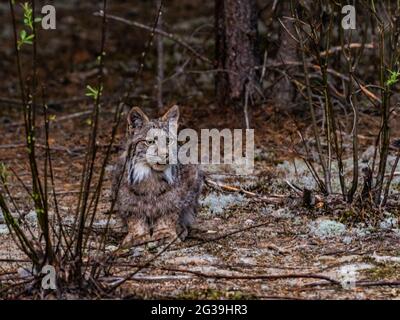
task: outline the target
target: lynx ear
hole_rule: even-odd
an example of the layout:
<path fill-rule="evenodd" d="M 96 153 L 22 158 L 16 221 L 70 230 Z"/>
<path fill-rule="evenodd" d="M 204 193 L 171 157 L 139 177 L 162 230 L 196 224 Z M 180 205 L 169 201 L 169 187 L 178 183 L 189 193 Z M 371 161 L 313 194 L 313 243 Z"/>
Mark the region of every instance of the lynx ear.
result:
<path fill-rule="evenodd" d="M 130 111 L 128 115 L 128 126 L 130 130 L 141 128 L 143 125 L 149 121 L 149 119 L 143 111 L 138 107 L 133 107 Z"/>
<path fill-rule="evenodd" d="M 168 122 L 176 126 L 178 125 L 179 115 L 179 109 L 178 105 L 174 105 L 162 116 L 161 120 L 165 122 Z"/>

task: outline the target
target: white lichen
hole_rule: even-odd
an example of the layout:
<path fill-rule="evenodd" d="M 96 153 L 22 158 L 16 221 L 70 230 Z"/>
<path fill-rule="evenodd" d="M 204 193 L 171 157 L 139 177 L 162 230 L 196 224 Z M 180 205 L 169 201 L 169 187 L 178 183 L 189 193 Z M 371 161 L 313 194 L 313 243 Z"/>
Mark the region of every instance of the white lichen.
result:
<path fill-rule="evenodd" d="M 317 184 L 308 167 L 302 159 L 294 159 L 290 161 L 285 161 L 280 164 L 278 164 L 276 168 L 283 174 L 282 178 L 298 185 L 302 188 L 315 189 L 317 188 Z M 359 172 L 359 184 L 361 187 L 364 178 L 362 172 L 363 168 L 367 167 L 371 167 L 375 150 L 373 146 L 369 146 L 360 156 L 358 164 Z M 332 163 L 331 170 L 331 180 L 332 192 L 336 193 L 341 192 L 338 163 L 336 161 Z M 352 175 L 354 163 L 353 160 L 353 156 L 343 160 L 343 168 L 344 176 Z M 390 194 L 397 193 L 400 186 L 400 176 L 396 174 L 393 178 L 390 190 Z M 389 155 L 387 161 L 386 174 L 389 175 L 397 157 L 393 155 Z M 314 161 L 313 166 L 321 179 L 323 179 L 323 172 L 322 167 L 318 165 L 318 161 Z M 376 167 L 379 163 L 379 152 L 375 163 Z M 400 171 L 400 162 L 399 162 L 395 171 Z M 315 155 L 313 159 L 317 159 Z"/>
<path fill-rule="evenodd" d="M 291 161 L 285 161 L 282 163 L 277 165 L 278 170 L 284 173 L 284 179 L 292 181 L 301 186 L 310 189 L 316 189 L 317 184 L 310 172 L 309 169 L 303 160 L 299 159 L 294 159 Z"/>
<path fill-rule="evenodd" d="M 292 212 L 287 208 L 283 208 L 277 209 L 275 210 L 269 207 L 265 208 L 263 208 L 263 212 L 271 215 L 276 218 L 281 218 L 286 219 L 291 218 L 294 216 Z"/>
<path fill-rule="evenodd" d="M 346 226 L 343 224 L 339 222 L 331 220 L 321 220 L 317 221 L 314 221 L 309 224 L 310 233 L 322 239 L 336 237 L 343 235 L 346 231 Z"/>
<path fill-rule="evenodd" d="M 396 217 L 388 216 L 382 220 L 379 225 L 381 229 L 386 229 L 384 230 L 392 229 L 396 228 L 398 225 L 398 220 Z"/>
<path fill-rule="evenodd" d="M 32 209 L 29 213 L 24 216 L 24 220 L 28 223 L 32 225 L 36 225 L 37 223 L 37 213 L 33 210 Z"/>
<path fill-rule="evenodd" d="M 231 207 L 231 206 L 244 203 L 246 200 L 244 196 L 240 194 L 221 194 L 211 193 L 206 196 L 206 197 L 201 200 L 200 199 L 200 204 L 205 207 L 207 207 L 211 213 L 219 214 L 223 212 L 225 208 Z"/>
<path fill-rule="evenodd" d="M 8 227 L 4 224 L 0 224 L 0 235 L 4 235 L 9 234 L 9 231 Z"/>
<path fill-rule="evenodd" d="M 371 226 L 365 226 L 365 224 L 359 224 L 359 225 L 353 228 L 352 229 L 351 231 L 353 235 L 359 238 L 362 238 L 367 236 L 370 235 L 373 230 L 373 227 Z"/>
<path fill-rule="evenodd" d="M 344 238 L 343 236 L 342 242 L 345 244 L 351 244 L 352 240 L 353 242 L 353 237 L 349 236 L 345 236 Z"/>

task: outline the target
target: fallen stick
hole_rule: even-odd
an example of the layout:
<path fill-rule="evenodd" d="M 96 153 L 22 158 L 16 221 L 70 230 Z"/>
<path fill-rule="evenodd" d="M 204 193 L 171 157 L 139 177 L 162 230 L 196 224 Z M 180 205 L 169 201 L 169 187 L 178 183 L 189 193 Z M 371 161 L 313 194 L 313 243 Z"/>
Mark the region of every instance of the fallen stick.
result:
<path fill-rule="evenodd" d="M 55 151 L 60 151 L 67 152 L 68 154 L 73 156 L 77 154 L 85 149 L 84 147 L 77 147 L 72 150 L 69 149 L 69 148 L 62 146 L 52 146 L 48 149 Z M 0 145 L 0 149 L 10 149 L 25 148 L 28 146 L 24 143 L 20 143 L 16 144 L 12 144 Z M 48 148 L 44 145 L 36 143 L 35 146 L 42 149 L 45 149 Z"/>
<path fill-rule="evenodd" d="M 230 275 L 218 274 L 204 273 L 200 271 L 191 270 L 179 268 L 171 268 L 163 267 L 160 269 L 167 271 L 187 273 L 190 273 L 201 277 L 219 279 L 226 279 L 249 280 L 268 280 L 272 281 L 276 280 L 294 278 L 317 279 L 325 280 L 332 284 L 339 285 L 341 284 L 341 282 L 324 275 L 307 273 L 309 274 L 299 274 L 295 273 L 278 275 L 274 274 L 270 275 L 263 275 L 265 274 L 257 275 Z"/>
<path fill-rule="evenodd" d="M 149 259 L 149 260 L 139 267 L 134 271 L 130 273 L 126 276 L 120 280 L 108 287 L 106 291 L 108 293 L 110 293 L 119 287 L 123 284 L 128 281 L 137 274 L 144 269 L 148 268 L 150 265 L 164 253 L 179 239 L 179 234 L 177 237 L 170 242 L 158 253 L 152 258 Z M 122 251 L 121 250 L 121 248 L 120 248 L 113 252 L 114 255 L 118 255 L 118 252 Z"/>
<path fill-rule="evenodd" d="M 200 241 L 196 243 L 185 247 L 185 248 L 189 248 L 201 245 L 206 243 L 213 242 L 223 239 L 236 234 L 260 227 L 262 227 L 271 224 L 271 221 L 267 221 L 269 222 L 266 222 L 251 226 L 247 227 L 237 230 L 226 233 L 220 236 L 214 237 Z M 173 251 L 175 250 L 170 250 Z"/>
<path fill-rule="evenodd" d="M 133 281 L 147 281 L 151 282 L 156 281 L 154 282 L 165 281 L 173 281 L 190 280 L 194 278 L 193 276 L 183 275 L 159 275 L 153 276 L 139 275 L 135 275 L 128 280 Z M 123 277 L 106 277 L 99 280 L 106 281 L 111 286 L 115 284 L 124 279 Z"/>
<path fill-rule="evenodd" d="M 74 156 L 78 155 L 78 154 L 86 149 L 86 147 L 76 147 L 72 149 L 72 150 L 64 146 L 57 145 L 51 146 L 50 146 L 49 150 L 67 152 L 69 155 Z M 18 143 L 16 144 L 10 144 L 0 145 L 0 150 L 3 149 L 12 149 L 25 148 L 27 147 L 26 143 Z M 47 149 L 46 145 L 36 143 L 35 146 L 41 149 Z M 108 147 L 108 145 L 102 144 L 97 144 L 96 147 L 99 148 L 104 148 Z M 122 146 L 118 145 L 113 145 L 114 148 L 119 148 Z"/>
<path fill-rule="evenodd" d="M 393 176 L 400 176 L 400 172 L 394 172 Z M 385 177 L 386 178 L 390 177 L 391 175 L 390 174 L 386 174 Z"/>
<path fill-rule="evenodd" d="M 78 112 L 68 115 L 56 118 L 50 122 L 53 122 L 51 123 L 64 121 L 66 120 L 69 120 L 77 118 L 84 116 L 90 115 L 92 113 L 91 109 L 90 111 L 86 111 Z M 9 125 L 11 127 L 16 127 L 24 125 L 24 122 L 17 122 Z"/>
<path fill-rule="evenodd" d="M 355 283 L 355 286 L 365 287 L 376 286 L 400 286 L 400 282 L 399 280 L 387 281 L 384 280 L 380 281 L 359 281 Z"/>
<path fill-rule="evenodd" d="M 48 107 L 52 108 L 68 104 L 71 104 L 81 102 L 87 100 L 87 98 L 85 97 L 73 97 L 68 99 L 56 100 L 48 102 L 47 105 Z M 12 105 L 21 105 L 21 100 L 19 99 L 4 97 L 0 97 L 0 103 Z"/>
<path fill-rule="evenodd" d="M 53 120 L 51 120 L 51 123 L 56 123 L 60 122 L 74 119 L 85 116 L 91 115 L 94 112 L 91 110 L 87 111 L 82 111 L 67 115 L 63 116 L 57 117 Z M 25 122 L 21 121 L 19 122 L 12 123 L 7 125 L 9 127 L 14 127 L 23 126 Z M 111 112 L 109 111 L 103 110 L 105 111 L 101 111 L 101 114 L 105 114 Z M 40 124 L 42 125 L 38 125 L 37 127 L 44 126 L 44 124 Z"/>
<path fill-rule="evenodd" d="M 328 50 L 322 51 L 320 54 L 322 57 L 328 55 L 332 54 L 336 52 L 342 51 L 342 46 L 336 46 L 334 47 L 333 47 Z M 347 49 L 354 49 L 361 48 L 363 45 L 362 43 L 350 43 L 350 45 L 345 45 L 344 48 Z M 364 44 L 364 47 L 364 48 L 369 49 L 374 49 L 378 47 L 373 43 Z"/>
<path fill-rule="evenodd" d="M 354 288 L 361 287 L 385 286 L 400 286 L 400 280 L 383 280 L 379 281 L 360 280 L 362 281 L 358 281 L 354 282 L 353 286 Z M 319 282 L 314 282 L 316 283 L 312 283 L 304 285 L 303 288 L 297 289 L 300 290 L 308 290 L 312 288 L 319 287 L 326 287 L 331 285 L 333 283 Z"/>
<path fill-rule="evenodd" d="M 247 195 L 258 199 L 259 200 L 270 203 L 277 204 L 282 203 L 284 199 L 288 198 L 287 197 L 286 195 L 278 195 L 262 196 L 257 194 L 253 192 L 247 191 L 241 188 L 236 187 L 224 184 L 221 184 L 214 181 L 210 179 L 205 179 L 206 184 L 225 190 L 233 192 L 240 192 Z"/>

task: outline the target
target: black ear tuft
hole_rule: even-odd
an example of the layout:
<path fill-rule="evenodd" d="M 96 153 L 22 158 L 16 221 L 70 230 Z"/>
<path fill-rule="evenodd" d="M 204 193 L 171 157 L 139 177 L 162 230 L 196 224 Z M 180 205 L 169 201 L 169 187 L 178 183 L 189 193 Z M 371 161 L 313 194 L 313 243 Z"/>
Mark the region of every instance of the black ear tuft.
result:
<path fill-rule="evenodd" d="M 137 129 L 142 127 L 144 123 L 148 122 L 149 120 L 145 113 L 138 107 L 133 107 L 130 111 L 128 115 L 128 125 L 130 129 Z"/>

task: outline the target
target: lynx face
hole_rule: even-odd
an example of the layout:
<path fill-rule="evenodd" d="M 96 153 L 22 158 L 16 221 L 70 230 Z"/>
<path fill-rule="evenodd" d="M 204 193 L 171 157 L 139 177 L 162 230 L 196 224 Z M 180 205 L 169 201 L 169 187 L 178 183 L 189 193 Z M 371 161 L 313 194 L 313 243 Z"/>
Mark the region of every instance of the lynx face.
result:
<path fill-rule="evenodd" d="M 176 145 L 176 135 L 178 124 L 179 114 L 179 110 L 178 106 L 174 106 L 165 114 L 160 118 L 150 120 L 140 108 L 136 107 L 132 108 L 128 116 L 128 142 L 130 146 L 130 152 L 128 162 L 128 182 L 132 185 L 141 182 L 156 172 L 164 174 L 165 179 L 171 184 L 174 179 L 174 166 L 170 160 L 171 151 Z"/>

